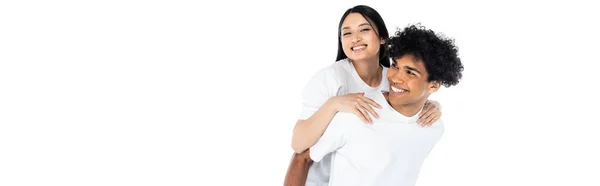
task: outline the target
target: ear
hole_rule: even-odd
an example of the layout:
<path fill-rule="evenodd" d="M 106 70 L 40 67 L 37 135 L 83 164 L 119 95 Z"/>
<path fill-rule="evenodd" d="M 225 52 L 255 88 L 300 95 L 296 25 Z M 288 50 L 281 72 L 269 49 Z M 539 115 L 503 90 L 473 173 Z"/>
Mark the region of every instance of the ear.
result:
<path fill-rule="evenodd" d="M 430 94 L 436 92 L 441 87 L 441 83 L 438 81 L 432 81 L 428 83 L 428 91 Z"/>
<path fill-rule="evenodd" d="M 385 38 L 380 38 L 380 44 L 383 44 L 381 45 L 385 44 Z"/>

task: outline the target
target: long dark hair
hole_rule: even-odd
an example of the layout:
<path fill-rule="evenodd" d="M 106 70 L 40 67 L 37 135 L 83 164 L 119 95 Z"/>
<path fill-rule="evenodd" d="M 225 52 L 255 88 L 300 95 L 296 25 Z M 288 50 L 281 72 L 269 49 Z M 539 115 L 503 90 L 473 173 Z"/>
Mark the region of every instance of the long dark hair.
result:
<path fill-rule="evenodd" d="M 342 17 L 339 23 L 338 30 L 338 50 L 336 62 L 347 57 L 343 50 L 341 42 L 341 30 L 342 24 L 346 17 L 351 13 L 358 13 L 362 15 L 377 31 L 378 37 L 381 39 L 387 40 L 389 38 L 389 34 L 382 18 L 378 12 L 374 9 L 368 6 L 364 5 L 358 5 L 347 10 Z M 387 46 L 386 44 L 381 44 L 379 52 L 379 63 L 383 66 L 389 68 L 389 59 L 387 58 L 387 54 L 386 50 Z"/>

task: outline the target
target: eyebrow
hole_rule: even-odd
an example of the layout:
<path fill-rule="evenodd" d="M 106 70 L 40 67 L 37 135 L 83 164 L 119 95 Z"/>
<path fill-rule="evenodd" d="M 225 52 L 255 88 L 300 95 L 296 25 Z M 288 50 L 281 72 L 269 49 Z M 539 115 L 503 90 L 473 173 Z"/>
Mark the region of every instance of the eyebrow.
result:
<path fill-rule="evenodd" d="M 368 23 L 363 23 L 358 26 L 359 27 L 366 25 L 370 26 L 370 24 Z M 349 29 L 350 29 L 350 27 L 344 27 L 340 30 Z"/>
<path fill-rule="evenodd" d="M 407 66 L 404 66 L 405 69 L 415 71 L 421 74 L 422 73 L 415 68 Z"/>

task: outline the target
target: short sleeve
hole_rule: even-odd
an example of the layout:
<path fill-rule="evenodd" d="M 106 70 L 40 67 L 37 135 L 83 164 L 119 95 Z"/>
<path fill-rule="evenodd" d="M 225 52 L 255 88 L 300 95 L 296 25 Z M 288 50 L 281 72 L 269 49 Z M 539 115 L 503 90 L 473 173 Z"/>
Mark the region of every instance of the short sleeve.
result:
<path fill-rule="evenodd" d="M 338 149 L 345 145 L 350 135 L 351 128 L 354 126 L 352 122 L 360 121 L 356 116 L 350 113 L 337 113 L 332 120 L 325 131 L 316 144 L 313 145 L 310 149 L 310 157 L 313 161 L 318 162 L 326 155 L 333 152 Z"/>
<path fill-rule="evenodd" d="M 330 97 L 336 96 L 341 86 L 339 82 L 336 79 L 335 72 L 333 68 L 328 67 L 321 70 L 316 74 L 313 77 L 309 82 L 304 88 L 302 92 L 302 109 L 301 113 L 299 117 L 300 120 L 305 120 L 312 116 Z"/>

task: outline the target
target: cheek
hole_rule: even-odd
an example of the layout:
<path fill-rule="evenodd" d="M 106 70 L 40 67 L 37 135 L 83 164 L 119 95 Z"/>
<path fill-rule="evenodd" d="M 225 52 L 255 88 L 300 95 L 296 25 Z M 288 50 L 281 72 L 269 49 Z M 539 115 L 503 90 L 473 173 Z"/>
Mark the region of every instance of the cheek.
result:
<path fill-rule="evenodd" d="M 376 47 L 372 47 L 373 50 L 377 52 L 379 52 L 381 46 L 380 43 L 376 42 L 372 44 Z"/>
<path fill-rule="evenodd" d="M 369 38 L 368 36 L 369 40 L 369 42 L 372 44 L 381 45 L 381 41 L 376 34 L 371 34 Z"/>
<path fill-rule="evenodd" d="M 414 95 L 418 96 L 421 96 L 427 93 L 429 89 L 428 88 L 428 84 L 426 83 L 419 83 L 417 82 L 415 83 L 410 87 L 416 90 L 413 92 L 417 94 Z"/>
<path fill-rule="evenodd" d="M 351 42 L 347 39 L 346 38 L 342 38 L 341 41 L 342 46 L 344 50 L 349 50 L 350 45 L 351 47 Z"/>
<path fill-rule="evenodd" d="M 418 93 L 422 92 L 423 88 L 424 85 L 420 83 L 413 81 L 412 81 L 408 84 L 411 91 L 411 92 Z"/>
<path fill-rule="evenodd" d="M 374 47 L 370 47 L 371 50 L 375 51 L 379 51 L 381 46 L 381 44 L 376 40 L 373 40 L 369 45 Z"/>

